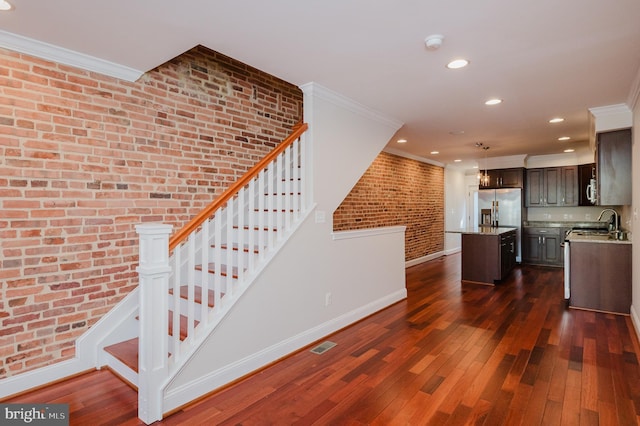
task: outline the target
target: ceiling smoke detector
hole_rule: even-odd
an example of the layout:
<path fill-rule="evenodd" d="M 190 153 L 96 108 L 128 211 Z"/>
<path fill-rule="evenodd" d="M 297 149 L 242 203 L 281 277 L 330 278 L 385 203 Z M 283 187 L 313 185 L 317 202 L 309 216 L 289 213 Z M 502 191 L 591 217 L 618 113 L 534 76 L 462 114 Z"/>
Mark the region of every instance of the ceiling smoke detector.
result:
<path fill-rule="evenodd" d="M 440 48 L 443 42 L 444 36 L 439 34 L 429 35 L 425 40 L 425 44 L 428 50 L 436 50 Z"/>

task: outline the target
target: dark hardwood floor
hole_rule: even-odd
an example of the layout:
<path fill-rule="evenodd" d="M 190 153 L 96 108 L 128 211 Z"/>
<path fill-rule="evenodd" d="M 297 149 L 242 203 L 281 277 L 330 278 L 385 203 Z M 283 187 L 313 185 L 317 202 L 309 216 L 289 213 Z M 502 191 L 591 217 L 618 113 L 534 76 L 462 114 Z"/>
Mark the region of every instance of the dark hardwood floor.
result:
<path fill-rule="evenodd" d="M 170 425 L 493 425 L 636 425 L 640 416 L 640 386 L 639 345 L 628 317 L 566 308 L 562 296 L 562 270 L 542 267 L 517 267 L 505 282 L 495 287 L 460 283 L 460 254 L 455 254 L 407 269 L 407 299 L 327 338 L 338 345 L 320 355 L 311 353 L 308 348 L 238 383 L 182 409 L 160 423 Z M 136 394 L 107 370 L 93 372 L 4 402 L 69 403 L 72 425 L 138 425 Z"/>

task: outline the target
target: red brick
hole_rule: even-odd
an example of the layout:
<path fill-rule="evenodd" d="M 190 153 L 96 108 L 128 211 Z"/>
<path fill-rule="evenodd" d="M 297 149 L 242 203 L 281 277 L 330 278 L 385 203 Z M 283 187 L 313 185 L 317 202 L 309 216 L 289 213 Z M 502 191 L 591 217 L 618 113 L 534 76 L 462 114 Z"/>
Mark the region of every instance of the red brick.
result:
<path fill-rule="evenodd" d="M 383 152 L 379 155 L 335 212 L 333 216 L 334 231 L 361 229 L 400 225 L 406 226 L 405 237 L 405 260 L 411 260 L 444 251 L 444 168 L 397 156 Z"/>
<path fill-rule="evenodd" d="M 54 336 L 58 344 L 46 346 L 51 358 L 25 353 L 0 369 L 0 378 L 73 357 L 75 339 L 137 285 L 137 243 L 136 224 L 150 222 L 170 223 L 176 231 L 289 134 L 292 126 L 302 118 L 302 92 L 296 87 L 206 48 L 197 47 L 147 73 L 140 81 L 127 82 L 0 48 L 0 149 L 5 160 L 0 171 L 0 233 L 3 261 L 0 278 L 13 283 L 12 294 L 3 294 L 5 319 L 19 318 L 16 309 L 32 304 L 67 303 L 71 305 L 44 309 L 43 318 L 29 322 L 29 334 L 20 328 L 8 328 L 12 342 L 0 341 L 0 353 L 14 354 L 16 341 L 28 343 L 36 336 Z M 169 194 L 168 198 L 152 199 L 149 194 Z M 71 289 L 80 290 L 74 299 Z"/>

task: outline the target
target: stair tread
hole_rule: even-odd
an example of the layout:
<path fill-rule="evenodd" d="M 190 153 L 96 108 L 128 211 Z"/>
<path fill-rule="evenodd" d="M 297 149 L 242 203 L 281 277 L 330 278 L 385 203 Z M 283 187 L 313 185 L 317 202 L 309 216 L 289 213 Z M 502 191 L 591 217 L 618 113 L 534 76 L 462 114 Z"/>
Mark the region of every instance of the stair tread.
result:
<path fill-rule="evenodd" d="M 253 250 L 254 254 L 259 254 L 259 245 L 253 245 Z M 248 244 L 244 244 L 243 247 L 243 252 L 248 253 L 250 250 Z M 238 243 L 233 243 L 232 246 L 232 250 L 234 251 L 238 251 L 239 247 Z M 228 244 L 224 243 L 220 245 L 221 249 L 226 250 L 228 249 Z M 215 244 L 210 247 L 215 248 Z"/>
<path fill-rule="evenodd" d="M 222 266 L 221 264 L 220 272 L 221 276 L 227 276 L 228 274 L 228 266 L 223 264 Z M 214 263 L 209 263 L 207 267 L 208 268 L 208 272 L 212 274 L 216 273 L 216 268 Z M 237 279 L 238 277 L 238 268 L 234 266 L 231 270 L 231 274 L 232 278 Z M 196 265 L 195 268 L 196 270 L 201 271 L 202 269 L 202 265 Z"/>
<path fill-rule="evenodd" d="M 179 337 L 182 342 L 187 337 L 188 331 L 188 318 L 184 315 L 180 315 L 180 325 L 179 329 L 180 335 Z M 169 327 L 168 334 L 173 337 L 173 319 L 174 315 L 173 311 L 169 311 L 169 324 L 168 329 Z M 198 325 L 199 321 L 194 320 L 194 327 Z"/>
<path fill-rule="evenodd" d="M 138 373 L 138 355 L 139 338 L 134 338 L 105 347 L 104 350 L 110 354 L 137 373 Z"/>
<path fill-rule="evenodd" d="M 198 304 L 202 303 L 202 286 L 194 286 L 194 302 Z M 207 294 L 208 292 L 208 306 L 212 308 L 214 305 L 214 299 L 215 293 L 213 289 L 208 289 Z M 180 298 L 188 300 L 188 286 L 183 284 L 180 288 Z M 170 289 L 169 292 L 173 296 L 173 289 Z M 224 297 L 224 293 L 221 293 L 220 297 Z"/>

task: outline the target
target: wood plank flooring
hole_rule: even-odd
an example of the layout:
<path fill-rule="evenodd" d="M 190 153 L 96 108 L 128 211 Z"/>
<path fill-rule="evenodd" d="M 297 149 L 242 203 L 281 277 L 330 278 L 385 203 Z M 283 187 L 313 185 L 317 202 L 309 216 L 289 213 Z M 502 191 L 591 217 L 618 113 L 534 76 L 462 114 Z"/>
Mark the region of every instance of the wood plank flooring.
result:
<path fill-rule="evenodd" d="M 640 418 L 640 384 L 639 347 L 629 317 L 566 308 L 562 295 L 562 269 L 518 266 L 505 282 L 494 287 L 460 283 L 460 255 L 456 254 L 418 265 L 407 269 L 407 299 L 327 338 L 338 345 L 320 355 L 311 353 L 307 348 L 260 372 L 177 412 L 158 424 L 171 425 L 518 425 L 636 425 Z M 138 425 L 136 393 L 106 370 L 94 372 L 15 398 L 9 402 L 69 403 L 71 425 Z"/>

